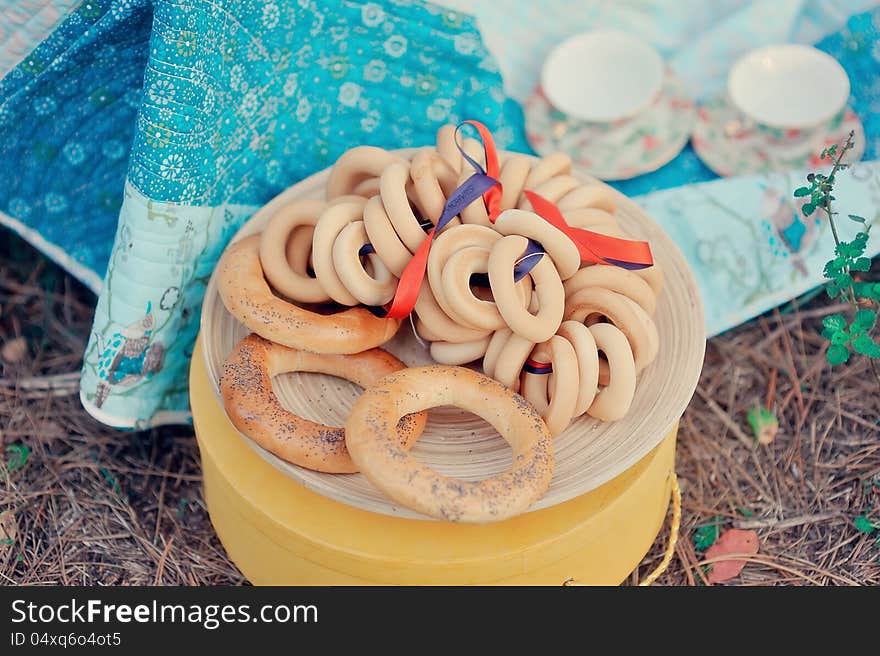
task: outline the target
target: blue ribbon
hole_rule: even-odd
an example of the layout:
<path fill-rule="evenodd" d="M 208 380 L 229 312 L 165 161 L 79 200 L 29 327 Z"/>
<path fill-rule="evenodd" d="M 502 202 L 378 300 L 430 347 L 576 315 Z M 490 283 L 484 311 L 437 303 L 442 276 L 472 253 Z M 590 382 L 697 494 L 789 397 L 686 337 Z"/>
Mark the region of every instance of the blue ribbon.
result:
<path fill-rule="evenodd" d="M 534 363 L 531 361 L 527 361 L 522 370 L 532 374 L 543 375 L 553 373 L 552 364 L 548 363 Z"/>
<path fill-rule="evenodd" d="M 488 175 L 481 165 L 466 153 L 459 139 L 459 133 L 466 124 L 462 122 L 456 127 L 454 138 L 456 146 L 465 160 L 474 168 L 475 173 L 466 180 L 450 195 L 436 224 L 435 230 L 439 232 L 456 216 L 460 214 L 462 210 L 481 197 L 486 191 L 499 182 Z M 518 264 L 514 267 L 514 281 L 518 282 L 530 272 L 545 253 L 541 245 L 530 239 L 526 249 Z M 475 274 L 471 280 L 473 285 L 488 287 L 489 283 L 487 274 Z M 366 243 L 358 250 L 358 254 L 361 258 L 376 251 L 371 243 Z M 429 222 L 420 224 L 427 233 L 433 225 Z"/>

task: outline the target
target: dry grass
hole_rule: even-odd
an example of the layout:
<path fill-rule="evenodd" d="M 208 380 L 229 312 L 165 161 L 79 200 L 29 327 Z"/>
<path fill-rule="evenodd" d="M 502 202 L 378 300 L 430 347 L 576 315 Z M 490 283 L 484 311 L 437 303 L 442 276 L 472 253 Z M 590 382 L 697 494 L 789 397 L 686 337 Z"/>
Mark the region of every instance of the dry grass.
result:
<path fill-rule="evenodd" d="M 189 428 L 166 428 L 143 433 L 114 432 L 89 418 L 78 403 L 76 377 L 91 321 L 92 295 L 5 231 L 0 239 L 0 348 L 22 336 L 27 346 L 19 362 L 0 361 L 0 428 L 4 445 L 23 445 L 32 450 L 24 468 L 1 468 L 0 523 L 16 533 L 11 545 L 0 542 L 0 581 L 6 584 L 238 584 L 244 579 L 227 557 L 210 525 L 201 492 L 197 447 Z M 677 465 L 683 489 L 682 537 L 661 584 L 705 585 L 703 554 L 694 548 L 693 529 L 707 522 L 757 529 L 762 547 L 734 584 L 880 584 L 880 548 L 876 537 L 856 531 L 852 520 L 863 512 L 880 521 L 880 396 L 864 362 L 831 371 L 824 363 L 822 342 L 816 331 L 828 304 L 822 297 L 803 307 L 761 318 L 710 342 L 701 384 L 681 424 Z M 765 404 L 779 415 L 780 431 L 773 444 L 755 447 L 744 415 L 755 402 Z M 665 530 L 632 580 L 658 563 L 667 537 Z"/>

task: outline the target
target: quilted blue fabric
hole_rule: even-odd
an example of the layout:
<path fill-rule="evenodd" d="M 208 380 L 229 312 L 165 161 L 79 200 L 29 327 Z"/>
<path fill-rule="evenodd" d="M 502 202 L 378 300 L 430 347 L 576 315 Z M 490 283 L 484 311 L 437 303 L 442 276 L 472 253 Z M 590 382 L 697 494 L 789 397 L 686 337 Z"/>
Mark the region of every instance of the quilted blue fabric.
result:
<path fill-rule="evenodd" d="M 225 243 L 252 211 L 289 185 L 333 162 L 345 149 L 358 144 L 397 147 L 431 144 L 439 126 L 472 117 L 489 125 L 502 147 L 526 149 L 520 109 L 504 95 L 499 70 L 484 46 L 471 17 L 418 0 L 355 1 L 157 0 L 152 6 L 143 0 L 86 1 L 3 82 L 0 159 L 15 172 L 0 196 L 0 209 L 64 247 L 67 257 L 83 267 L 102 272 L 113 242 L 83 368 L 82 399 L 88 410 L 107 423 L 133 428 L 187 417 L 186 371 L 194 342 L 205 284 Z"/>
<path fill-rule="evenodd" d="M 126 179 L 153 200 L 201 204 L 225 201 L 260 203 L 291 183 L 325 166 L 351 144 L 420 145 L 431 141 L 435 127 L 463 116 L 481 117 L 500 131 L 501 142 L 525 150 L 520 109 L 504 96 L 496 66 L 469 17 L 415 1 L 364 2 L 197 0 L 85 0 L 0 83 L 0 165 L 5 175 L 0 190 L 0 209 L 15 225 L 98 292 L 111 254 Z"/>
<path fill-rule="evenodd" d="M 844 68 L 852 82 L 851 105 L 863 123 L 867 142 L 863 160 L 872 160 L 880 158 L 880 8 L 860 14 L 851 17 L 843 30 L 827 37 L 817 44 L 818 48 L 827 52 L 836 58 Z"/>
<path fill-rule="evenodd" d="M 39 237 L 39 243 L 54 246 L 51 254 L 97 291 L 113 245 L 137 113 L 141 105 L 141 89 L 147 58 L 152 12 L 147 0 L 124 0 L 116 2 L 85 0 L 19 65 L 0 81 L 0 169 L 4 173 L 0 190 L 0 210 Z"/>
<path fill-rule="evenodd" d="M 340 153 L 356 143 L 401 147 L 431 143 L 438 126 L 472 116 L 493 125 L 502 143 L 523 147 L 521 132 L 514 134 L 505 111 L 517 112 L 515 105 L 505 99 L 496 65 L 482 45 L 472 21 L 461 14 L 416 2 L 250 2 L 158 2 L 129 174 L 130 182 L 153 200 L 215 205 L 224 202 L 261 203 L 292 182 L 333 163 Z"/>

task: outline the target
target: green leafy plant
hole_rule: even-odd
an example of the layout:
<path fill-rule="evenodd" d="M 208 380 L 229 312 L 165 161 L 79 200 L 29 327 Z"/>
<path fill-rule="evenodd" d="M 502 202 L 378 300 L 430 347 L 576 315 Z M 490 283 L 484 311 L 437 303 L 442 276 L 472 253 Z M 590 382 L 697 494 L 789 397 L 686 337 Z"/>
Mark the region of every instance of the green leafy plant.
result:
<path fill-rule="evenodd" d="M 822 150 L 821 157 L 834 163 L 829 174 L 811 173 L 807 176 L 808 185 L 795 189 L 794 196 L 798 198 L 809 197 L 802 206 L 803 215 L 809 216 L 820 209 L 827 217 L 835 243 L 834 257 L 826 263 L 823 274 L 828 281 L 824 286 L 830 298 L 840 298 L 852 307 L 848 315 L 834 314 L 824 317 L 822 334 L 830 343 L 825 357 L 832 366 L 847 363 L 853 353 L 867 357 L 879 388 L 880 376 L 876 362 L 880 355 L 880 345 L 872 334 L 877 324 L 877 309 L 880 298 L 880 283 L 857 278 L 870 270 L 871 259 L 864 256 L 870 236 L 871 224 L 862 216 L 849 214 L 847 218 L 860 225 L 860 229 L 850 242 L 840 240 L 836 219 L 837 213 L 831 204 L 836 200 L 833 194 L 837 174 L 850 166 L 845 161 L 845 155 L 853 146 L 854 135 L 851 131 L 845 141 Z"/>

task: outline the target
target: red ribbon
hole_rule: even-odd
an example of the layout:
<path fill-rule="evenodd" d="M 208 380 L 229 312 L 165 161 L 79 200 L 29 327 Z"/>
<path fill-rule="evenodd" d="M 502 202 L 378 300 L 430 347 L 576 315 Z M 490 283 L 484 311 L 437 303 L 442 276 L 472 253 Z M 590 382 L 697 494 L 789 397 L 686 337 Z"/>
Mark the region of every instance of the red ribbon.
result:
<path fill-rule="evenodd" d="M 465 120 L 456 130 L 456 142 L 464 158 L 478 171 L 451 195 L 435 227 L 430 230 L 403 271 L 392 303 L 386 314 L 388 318 L 402 319 L 408 316 L 415 306 L 424 280 L 429 252 L 436 231 L 441 229 L 468 204 L 481 196 L 473 194 L 481 191 L 490 221 L 494 223 L 501 211 L 502 187 L 500 181 L 500 164 L 493 137 L 487 127 L 476 120 Z M 574 242 L 584 262 L 608 264 L 628 269 L 642 269 L 653 265 L 653 259 L 648 242 L 621 239 L 569 226 L 557 206 L 534 192 L 526 190 L 525 194 L 536 213 L 565 234 Z M 458 131 L 464 123 L 475 127 L 482 141 L 486 162 L 486 171 L 466 153 L 458 141 Z"/>
<path fill-rule="evenodd" d="M 568 236 L 575 244 L 584 262 L 614 265 L 631 270 L 645 268 L 653 265 L 653 259 L 649 244 L 643 241 L 621 239 L 582 229 L 569 226 L 556 205 L 532 191 L 524 190 L 536 213 Z M 476 128 L 482 140 L 486 157 L 486 173 L 496 180 L 500 180 L 500 168 L 498 156 L 493 137 L 485 125 L 477 121 L 469 120 L 463 122 Z M 502 186 L 499 182 L 483 195 L 490 221 L 494 223 L 501 211 Z M 480 167 L 468 157 L 468 161 L 478 168 Z"/>
<path fill-rule="evenodd" d="M 480 135 L 485 150 L 487 167 L 485 172 L 480 165 L 462 151 L 463 156 L 473 165 L 477 172 L 462 184 L 447 200 L 442 215 L 437 221 L 435 227 L 428 232 L 425 240 L 421 243 L 403 271 L 391 306 L 386 313 L 386 317 L 400 319 L 407 317 L 415 307 L 425 276 L 428 256 L 436 231 L 440 230 L 465 207 L 482 196 L 492 221 L 500 213 L 501 189 L 498 179 L 500 167 L 496 148 L 489 129 L 479 121 L 470 120 L 462 122 L 474 126 Z"/>
<path fill-rule="evenodd" d="M 482 141 L 485 153 L 486 163 L 486 174 L 497 181 L 496 185 L 487 190 L 482 196 L 487 209 L 490 222 L 494 223 L 501 210 L 502 187 L 500 181 L 500 164 L 495 144 L 491 133 L 485 125 L 475 120 L 467 120 L 463 122 L 476 128 Z M 479 165 L 467 158 L 472 164 Z"/>
<path fill-rule="evenodd" d="M 623 239 L 569 226 L 558 207 L 553 203 L 534 192 L 526 190 L 524 192 L 536 213 L 569 237 L 577 246 L 582 261 L 587 262 L 613 265 L 632 270 L 646 268 L 653 265 L 653 257 L 648 242 Z"/>

